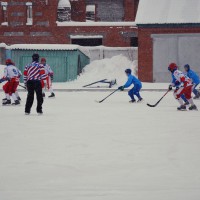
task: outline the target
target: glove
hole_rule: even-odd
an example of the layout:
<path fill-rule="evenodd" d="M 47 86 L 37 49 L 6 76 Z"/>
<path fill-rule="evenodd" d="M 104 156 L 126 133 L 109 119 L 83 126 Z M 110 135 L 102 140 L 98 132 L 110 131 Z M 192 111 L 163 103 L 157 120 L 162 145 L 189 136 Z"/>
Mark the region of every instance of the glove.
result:
<path fill-rule="evenodd" d="M 51 81 L 53 81 L 53 74 L 50 75 Z"/>
<path fill-rule="evenodd" d="M 0 81 L 1 84 L 3 82 L 1 78 Z"/>
<path fill-rule="evenodd" d="M 187 81 L 185 81 L 183 87 L 186 87 L 187 85 Z"/>
<path fill-rule="evenodd" d="M 172 85 L 169 85 L 168 90 L 171 91 L 172 89 Z"/>
<path fill-rule="evenodd" d="M 124 90 L 124 86 L 120 86 L 118 89 L 122 91 Z"/>

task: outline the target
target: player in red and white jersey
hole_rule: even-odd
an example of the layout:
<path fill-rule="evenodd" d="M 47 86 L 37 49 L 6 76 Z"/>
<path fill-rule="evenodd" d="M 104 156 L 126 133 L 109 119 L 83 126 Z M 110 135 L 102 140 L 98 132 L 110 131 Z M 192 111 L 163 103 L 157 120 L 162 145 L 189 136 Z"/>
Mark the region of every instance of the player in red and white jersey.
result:
<path fill-rule="evenodd" d="M 11 59 L 7 59 L 6 62 L 6 66 L 4 70 L 4 75 L 2 79 L 0 79 L 0 83 L 7 81 L 7 82 L 3 87 L 4 93 L 5 91 L 6 99 L 5 98 L 2 104 L 4 105 L 8 105 L 11 104 L 11 97 L 12 97 L 14 101 L 13 105 L 17 105 L 20 104 L 20 103 L 15 93 L 19 84 L 19 70 L 18 68 L 14 66 L 14 64 Z"/>
<path fill-rule="evenodd" d="M 55 97 L 55 96 L 52 86 L 53 76 L 54 74 L 50 66 L 46 63 L 46 59 L 45 58 L 41 58 L 41 64 L 43 64 L 45 71 L 45 72 L 47 76 L 46 80 L 42 81 L 43 96 L 45 96 L 45 92 L 43 91 L 45 91 L 45 87 L 50 91 L 51 95 L 50 94 L 49 98 L 54 97 Z"/>
<path fill-rule="evenodd" d="M 182 73 L 184 72 L 179 71 L 177 65 L 175 63 L 171 63 L 168 68 L 168 69 L 172 74 L 176 80 L 175 83 L 180 83 L 180 86 L 174 91 L 174 95 L 175 99 L 177 99 L 180 104 L 180 107 L 176 108 L 179 110 L 186 110 L 186 106 L 181 98 L 181 95 L 184 95 L 188 101 L 191 105 L 189 108 L 189 110 L 197 110 L 197 108 L 193 101 L 191 94 L 192 94 L 192 86 L 193 88 L 192 80 L 184 74 Z M 172 86 L 173 87 L 176 85 L 171 83 L 169 86 L 169 90 L 172 90 Z"/>

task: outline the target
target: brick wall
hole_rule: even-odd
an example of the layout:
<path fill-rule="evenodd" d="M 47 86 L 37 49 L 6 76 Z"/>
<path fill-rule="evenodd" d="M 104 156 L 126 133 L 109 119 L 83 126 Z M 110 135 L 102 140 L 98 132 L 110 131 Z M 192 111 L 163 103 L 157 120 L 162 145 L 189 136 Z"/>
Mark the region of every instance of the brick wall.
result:
<path fill-rule="evenodd" d="M 71 42 L 70 35 L 78 34 L 79 35 L 85 35 L 90 34 L 103 35 L 103 45 L 107 46 L 120 47 L 129 47 L 130 45 L 130 39 L 129 35 L 133 34 L 133 31 L 137 36 L 137 28 L 129 27 L 52 27 L 32 27 L 28 29 L 30 30 L 25 30 L 21 27 L 2 27 L 0 33 L 0 43 L 3 42 L 7 44 L 30 43 L 40 43 L 38 44 L 47 43 L 52 44 L 56 43 L 61 44 L 70 44 Z M 22 36 L 10 35 L 8 34 L 14 32 L 15 34 L 18 33 L 23 33 L 23 35 Z M 7 35 L 4 34 L 7 33 Z"/>
<path fill-rule="evenodd" d="M 9 27 L 23 27 L 27 29 L 29 29 L 27 25 L 26 27 L 27 17 L 27 7 L 26 3 L 28 2 L 32 2 L 33 12 L 33 26 L 46 26 L 44 27 L 51 26 L 55 26 L 56 24 L 57 14 L 57 10 L 58 0 L 49 1 L 49 2 L 46 6 L 46 0 L 39 0 L 41 1 L 35 0 L 30 1 L 26 0 L 22 0 L 16 1 L 4 0 L 4 2 L 8 2 L 7 11 L 8 21 L 9 23 Z M 3 21 L 3 11 L 1 6 L 0 13 L 0 25 Z"/>
<path fill-rule="evenodd" d="M 138 7 L 139 1 L 140 0 L 133 0 L 135 1 L 131 0 L 124 0 L 124 21 L 135 21 L 135 19 Z"/>
<path fill-rule="evenodd" d="M 94 4 L 97 6 L 96 12 L 97 10 L 97 21 L 123 21 L 124 17 L 124 3 L 123 5 L 124 0 L 90 0 L 86 0 L 86 3 L 87 5 Z M 131 16 L 133 14 L 132 12 Z"/>
<path fill-rule="evenodd" d="M 100 34 L 104 36 L 103 41 L 103 45 L 108 46 L 121 46 L 123 47 L 130 46 L 130 36 L 133 32 L 137 36 L 137 29 L 134 27 L 122 27 L 124 26 L 116 27 L 100 27 L 96 26 L 92 27 L 57 27 L 56 21 L 57 19 L 57 10 L 58 0 L 49 0 L 46 6 L 46 0 L 5 0 L 4 1 L 9 3 L 8 8 L 8 18 L 9 26 L 2 26 L 2 9 L 0 9 L 0 42 L 3 42 L 7 44 L 30 43 L 50 43 L 67 44 L 71 43 L 69 35 L 72 34 L 84 35 L 91 34 Z M 77 21 L 85 21 L 85 16 L 86 2 L 90 0 L 79 0 L 77 1 L 71 0 L 72 10 L 72 20 Z M 27 21 L 27 9 L 26 2 L 33 2 L 33 25 L 26 25 Z M 123 0 L 115 0 L 115 6 L 120 6 L 123 2 Z M 104 0 L 100 0 L 105 3 L 109 1 Z M 114 0 L 112 0 L 113 4 Z M 113 11 L 115 12 L 115 8 Z"/>
<path fill-rule="evenodd" d="M 138 71 L 139 77 L 142 81 L 147 82 L 153 82 L 153 42 L 151 36 L 151 34 L 169 34 L 194 33 L 200 33 L 200 28 L 196 28 L 189 27 L 185 28 L 139 28 L 138 31 L 139 48 L 138 51 L 138 59 L 139 63 L 138 64 L 139 68 Z"/>
<path fill-rule="evenodd" d="M 71 1 L 71 17 L 72 21 L 74 21 L 85 22 L 86 20 L 86 5 L 85 0 L 81 0 L 75 1 L 71 0 L 70 3 Z"/>

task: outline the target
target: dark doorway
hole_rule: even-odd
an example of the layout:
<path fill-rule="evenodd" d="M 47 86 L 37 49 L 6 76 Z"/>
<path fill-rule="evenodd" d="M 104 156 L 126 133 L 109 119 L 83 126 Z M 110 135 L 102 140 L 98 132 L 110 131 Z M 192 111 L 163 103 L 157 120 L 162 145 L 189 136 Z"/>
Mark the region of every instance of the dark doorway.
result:
<path fill-rule="evenodd" d="M 132 47 L 138 47 L 138 37 L 131 37 L 130 39 L 131 41 L 130 42 Z"/>
<path fill-rule="evenodd" d="M 102 45 L 102 38 L 87 38 L 89 39 L 85 38 L 83 39 L 73 39 L 72 38 L 71 43 L 74 44 L 82 46 L 98 46 Z"/>

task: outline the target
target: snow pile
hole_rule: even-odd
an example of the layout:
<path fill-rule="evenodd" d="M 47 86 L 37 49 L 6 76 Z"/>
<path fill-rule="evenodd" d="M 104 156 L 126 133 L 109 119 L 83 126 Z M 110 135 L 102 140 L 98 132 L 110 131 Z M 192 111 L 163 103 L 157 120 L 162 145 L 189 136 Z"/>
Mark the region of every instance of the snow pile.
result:
<path fill-rule="evenodd" d="M 0 64 L 0 78 L 2 78 L 3 77 L 5 65 Z"/>
<path fill-rule="evenodd" d="M 96 61 L 91 62 L 90 64 L 85 67 L 83 72 L 75 82 L 75 83 L 80 85 L 82 84 L 94 82 L 99 80 L 106 79 L 110 80 L 117 79 L 117 83 L 121 85 L 122 84 L 126 81 L 127 78 L 126 77 L 124 71 L 128 68 L 132 69 L 133 73 L 133 74 L 137 75 L 137 62 L 136 60 L 132 62 L 126 57 L 122 55 L 117 55 L 119 56 L 115 56 L 109 59 L 104 59 Z M 73 81 L 72 84 L 74 83 Z"/>

